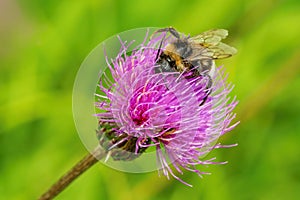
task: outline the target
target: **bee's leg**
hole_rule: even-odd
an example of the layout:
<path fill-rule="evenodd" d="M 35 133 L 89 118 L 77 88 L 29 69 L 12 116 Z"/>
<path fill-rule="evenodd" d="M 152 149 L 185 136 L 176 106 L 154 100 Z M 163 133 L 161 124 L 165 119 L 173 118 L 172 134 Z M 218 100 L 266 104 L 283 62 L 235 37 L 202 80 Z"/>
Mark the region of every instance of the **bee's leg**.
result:
<path fill-rule="evenodd" d="M 208 97 L 211 93 L 212 80 L 210 76 L 207 74 L 205 75 L 204 76 L 208 78 L 208 83 L 207 81 L 206 89 L 207 89 L 205 97 L 202 99 L 202 101 L 199 106 L 201 106 L 207 101 Z"/>
<path fill-rule="evenodd" d="M 209 89 L 210 87 L 211 89 L 213 82 L 212 84 L 212 79 L 210 75 L 207 74 L 206 76 L 208 77 L 208 82 L 206 87 Z M 209 93 L 210 93 L 210 92 L 209 91 Z"/>
<path fill-rule="evenodd" d="M 204 98 L 203 97 L 202 102 L 198 105 L 201 106 L 207 101 L 209 94 L 210 96 L 211 90 L 209 89 L 206 94 Z"/>
<path fill-rule="evenodd" d="M 203 99 L 201 103 L 200 102 L 199 106 L 202 106 L 206 101 L 208 97 L 208 95 L 206 95 Z"/>

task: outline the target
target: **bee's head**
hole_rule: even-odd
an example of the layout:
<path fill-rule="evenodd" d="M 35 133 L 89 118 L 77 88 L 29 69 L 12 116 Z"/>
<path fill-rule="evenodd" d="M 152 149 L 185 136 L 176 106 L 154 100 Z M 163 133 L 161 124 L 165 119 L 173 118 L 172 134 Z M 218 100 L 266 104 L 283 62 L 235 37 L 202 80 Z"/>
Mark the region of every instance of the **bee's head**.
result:
<path fill-rule="evenodd" d="M 171 66 L 175 65 L 175 61 L 167 54 L 167 51 L 163 51 L 165 52 L 162 52 L 157 62 L 156 63 L 155 71 L 156 73 L 169 72 L 173 72 L 176 70 Z"/>

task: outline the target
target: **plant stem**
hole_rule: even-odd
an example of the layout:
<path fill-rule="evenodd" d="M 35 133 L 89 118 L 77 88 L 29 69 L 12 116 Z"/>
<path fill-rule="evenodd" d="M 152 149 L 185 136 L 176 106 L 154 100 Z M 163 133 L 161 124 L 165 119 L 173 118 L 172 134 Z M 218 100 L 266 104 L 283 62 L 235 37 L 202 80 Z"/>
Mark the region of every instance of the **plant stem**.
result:
<path fill-rule="evenodd" d="M 100 147 L 98 147 L 91 153 L 90 153 L 81 160 L 69 171 L 64 175 L 54 184 L 41 196 L 40 196 L 39 200 L 48 200 L 52 199 L 60 193 L 78 177 L 102 158 L 104 157 L 105 153 Z"/>

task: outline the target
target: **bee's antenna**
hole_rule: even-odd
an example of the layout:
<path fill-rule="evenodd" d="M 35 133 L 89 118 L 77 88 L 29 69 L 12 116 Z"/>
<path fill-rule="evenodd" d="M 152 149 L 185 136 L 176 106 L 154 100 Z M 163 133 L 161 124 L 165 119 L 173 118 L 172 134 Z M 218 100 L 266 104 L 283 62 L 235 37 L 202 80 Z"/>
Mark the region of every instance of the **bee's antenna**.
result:
<path fill-rule="evenodd" d="M 169 27 L 168 30 L 172 35 L 178 39 L 180 38 L 180 35 L 176 29 L 172 27 Z"/>

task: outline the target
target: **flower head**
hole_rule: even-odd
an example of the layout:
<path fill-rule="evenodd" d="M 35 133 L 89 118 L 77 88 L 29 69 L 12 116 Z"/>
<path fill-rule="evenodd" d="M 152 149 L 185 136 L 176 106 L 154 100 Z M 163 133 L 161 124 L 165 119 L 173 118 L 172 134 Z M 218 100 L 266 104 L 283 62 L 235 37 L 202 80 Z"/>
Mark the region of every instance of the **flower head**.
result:
<path fill-rule="evenodd" d="M 200 175 L 204 173 L 196 169 L 196 165 L 214 164 L 213 159 L 207 160 L 201 160 L 211 150 L 222 146 L 216 143 L 219 137 L 236 126 L 230 124 L 235 115 L 231 113 L 237 103 L 234 99 L 230 103 L 228 95 L 232 88 L 225 84 L 226 79 L 222 78 L 222 68 L 217 68 L 211 78 L 207 76 L 200 76 L 192 77 L 182 72 L 175 71 L 158 73 L 157 68 L 161 67 L 156 60 L 157 56 L 160 52 L 157 47 L 165 36 L 162 35 L 151 39 L 147 44 L 143 43 L 131 52 L 126 52 L 131 44 L 127 44 L 120 39 L 122 47 L 117 57 L 107 61 L 113 80 L 111 83 L 106 75 L 100 80 L 98 98 L 96 105 L 101 111 L 97 114 L 100 127 L 98 133 L 100 144 L 108 151 L 110 156 L 116 160 L 131 160 L 136 158 L 151 146 L 156 147 L 158 166 L 165 176 L 169 177 L 169 174 L 187 185 L 173 171 L 183 173 L 181 169 L 192 171 Z M 213 85 L 208 88 L 208 86 L 212 78 Z M 168 44 L 168 38 L 166 38 L 163 45 Z M 173 170 L 169 165 L 173 165 Z"/>

